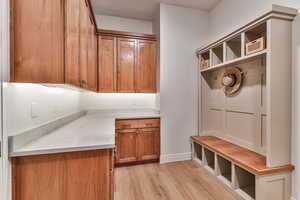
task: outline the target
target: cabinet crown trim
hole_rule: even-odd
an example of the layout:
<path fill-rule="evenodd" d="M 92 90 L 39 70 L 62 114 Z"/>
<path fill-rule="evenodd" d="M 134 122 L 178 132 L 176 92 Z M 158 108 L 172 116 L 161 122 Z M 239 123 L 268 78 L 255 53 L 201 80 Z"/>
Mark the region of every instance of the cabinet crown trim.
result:
<path fill-rule="evenodd" d="M 97 32 L 98 35 L 107 36 L 123 37 L 127 38 L 142 39 L 148 40 L 157 41 L 157 38 L 155 34 L 145 34 L 135 33 L 119 31 L 111 30 L 102 29 L 98 29 Z"/>

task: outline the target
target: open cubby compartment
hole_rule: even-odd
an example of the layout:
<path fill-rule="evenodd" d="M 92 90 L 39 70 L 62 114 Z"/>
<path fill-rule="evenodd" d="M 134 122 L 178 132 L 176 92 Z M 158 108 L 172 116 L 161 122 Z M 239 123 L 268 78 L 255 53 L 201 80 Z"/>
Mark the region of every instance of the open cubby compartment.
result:
<path fill-rule="evenodd" d="M 194 159 L 195 159 L 201 162 L 203 159 L 202 160 L 202 155 L 203 149 L 201 145 L 195 142 L 194 143 Z"/>
<path fill-rule="evenodd" d="M 226 42 L 226 61 L 228 61 L 236 59 L 241 57 L 242 55 L 242 36 L 240 35 L 237 36 L 231 39 Z"/>
<path fill-rule="evenodd" d="M 208 167 L 214 171 L 215 167 L 215 156 L 214 152 L 211 151 L 205 148 L 204 149 L 204 165 Z"/>
<path fill-rule="evenodd" d="M 210 54 L 209 50 L 200 54 L 200 68 L 203 69 L 210 67 Z"/>
<path fill-rule="evenodd" d="M 248 43 L 258 39 L 262 37 L 264 38 L 264 44 L 265 44 L 264 46 L 266 49 L 267 45 L 267 26 L 266 22 L 264 23 L 263 23 L 250 29 L 245 32 L 245 46 Z M 245 47 L 246 49 L 246 46 Z"/>
<path fill-rule="evenodd" d="M 224 59 L 223 46 L 223 44 L 221 44 L 213 48 L 212 49 L 212 64 L 213 66 L 223 63 Z"/>
<path fill-rule="evenodd" d="M 232 163 L 226 159 L 218 155 L 217 156 L 217 173 L 219 177 L 228 182 L 231 183 L 232 179 Z"/>
<path fill-rule="evenodd" d="M 255 175 L 238 166 L 235 166 L 235 177 L 236 191 L 246 200 L 255 200 Z"/>

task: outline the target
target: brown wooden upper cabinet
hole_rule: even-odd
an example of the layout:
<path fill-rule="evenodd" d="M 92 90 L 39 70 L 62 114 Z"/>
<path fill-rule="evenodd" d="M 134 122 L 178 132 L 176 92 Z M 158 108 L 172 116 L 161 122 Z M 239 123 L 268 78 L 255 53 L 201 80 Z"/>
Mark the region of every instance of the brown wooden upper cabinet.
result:
<path fill-rule="evenodd" d="M 136 78 L 135 77 L 136 83 L 136 90 L 137 92 L 146 93 L 155 93 L 156 91 L 156 61 L 157 63 L 156 56 L 156 42 L 152 41 L 142 40 L 138 40 L 137 43 L 137 51 L 136 70 L 136 74 L 135 72 Z"/>
<path fill-rule="evenodd" d="M 64 83 L 64 0 L 28 0 L 24 1 L 20 0 L 11 0 L 11 69 L 10 69 L 12 82 L 50 83 Z"/>
<path fill-rule="evenodd" d="M 117 83 L 118 81 L 117 87 L 117 91 L 123 93 L 121 92 L 128 93 L 134 93 L 135 91 L 135 67 L 137 58 L 136 57 L 136 51 L 137 53 L 136 44 L 136 40 L 132 39 L 122 38 L 118 38 L 118 54 L 117 61 L 118 59 L 117 70 Z"/>
<path fill-rule="evenodd" d="M 94 91 L 98 91 L 97 76 L 97 41 L 95 20 L 91 11 L 89 0 L 28 0 L 24 1 L 16 0 L 11 0 L 11 74 L 11 82 L 18 82 L 41 83 L 66 83 Z"/>
<path fill-rule="evenodd" d="M 103 30 L 97 29 L 94 15 L 91 6 L 90 0 L 26 0 L 26 2 L 19 0 L 11 0 L 11 82 L 17 82 L 40 83 L 65 83 L 96 92 L 125 93 L 156 93 L 156 64 L 157 60 L 156 45 L 156 39 L 155 35 L 140 34 Z"/>
<path fill-rule="evenodd" d="M 65 28 L 66 33 L 65 48 L 65 79 L 66 83 L 67 83 L 80 87 L 81 84 L 80 79 L 80 61 L 79 57 L 80 53 L 80 14 L 81 0 L 66 0 L 66 24 Z"/>
<path fill-rule="evenodd" d="M 70 84 L 90 90 L 97 91 L 98 87 L 97 80 L 97 38 L 94 24 L 90 16 L 90 11 L 87 2 L 84 0 L 66 0 L 66 43 L 65 50 L 66 60 L 65 67 L 66 71 L 65 73 L 66 83 Z"/>
<path fill-rule="evenodd" d="M 116 46 L 117 42 L 116 37 L 110 36 L 100 36 L 99 38 L 98 49 L 99 49 L 98 53 L 99 75 L 99 79 L 98 84 L 99 92 L 108 92 L 112 93 L 117 91 L 117 72 L 116 63 L 117 53 Z"/>
<path fill-rule="evenodd" d="M 139 35 L 122 32 L 99 30 L 99 47 L 98 45 L 99 53 L 98 59 L 99 67 L 99 92 L 108 92 L 131 93 L 156 93 L 156 86 L 157 50 L 155 35 Z"/>

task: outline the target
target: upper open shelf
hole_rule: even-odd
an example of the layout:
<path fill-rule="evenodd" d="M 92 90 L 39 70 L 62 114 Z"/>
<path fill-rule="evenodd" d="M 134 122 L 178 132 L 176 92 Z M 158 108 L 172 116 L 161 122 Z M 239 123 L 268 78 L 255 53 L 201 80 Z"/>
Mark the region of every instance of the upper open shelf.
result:
<path fill-rule="evenodd" d="M 217 43 L 214 45 L 202 51 L 200 49 L 199 53 L 200 65 L 201 72 L 204 72 L 217 69 L 228 65 L 235 64 L 248 60 L 248 59 L 263 55 L 268 53 L 266 41 L 267 41 L 267 27 L 266 22 L 263 22 L 247 29 L 240 33 L 238 33 L 221 42 Z"/>

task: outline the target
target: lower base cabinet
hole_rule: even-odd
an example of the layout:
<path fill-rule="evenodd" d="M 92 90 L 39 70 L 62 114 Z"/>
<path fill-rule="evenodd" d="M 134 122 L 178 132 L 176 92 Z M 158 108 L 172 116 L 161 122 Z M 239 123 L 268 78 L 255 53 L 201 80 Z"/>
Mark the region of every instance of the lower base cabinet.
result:
<path fill-rule="evenodd" d="M 13 194 L 13 200 L 95 200 L 113 200 L 114 189 L 113 182 L 114 175 L 113 164 L 113 149 L 107 149 L 103 150 L 98 150 L 77 152 L 53 154 L 45 155 L 29 156 L 12 158 Z"/>
<path fill-rule="evenodd" d="M 160 119 L 156 118 L 151 119 L 136 119 L 116 120 L 116 141 L 117 145 L 116 152 L 116 165 L 140 163 L 151 161 L 159 161 L 160 155 Z"/>

